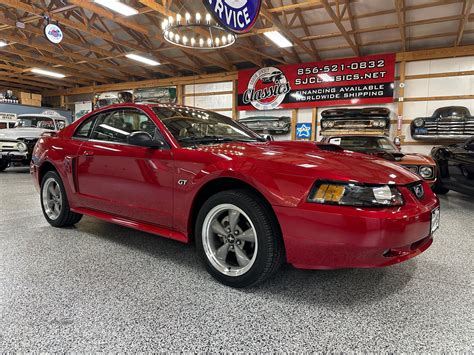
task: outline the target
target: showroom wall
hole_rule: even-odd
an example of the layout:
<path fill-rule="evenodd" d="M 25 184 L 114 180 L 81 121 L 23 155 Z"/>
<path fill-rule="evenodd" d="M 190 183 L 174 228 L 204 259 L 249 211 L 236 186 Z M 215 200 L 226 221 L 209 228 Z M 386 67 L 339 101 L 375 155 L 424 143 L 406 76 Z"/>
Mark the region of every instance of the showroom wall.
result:
<path fill-rule="evenodd" d="M 414 118 L 431 116 L 436 108 L 447 106 L 466 106 L 474 115 L 474 56 L 406 62 L 405 66 L 404 95 L 403 100 L 399 99 L 400 95 L 400 79 L 395 82 L 395 103 L 376 106 L 389 108 L 391 112 L 391 126 L 390 135 L 392 139 L 397 135 L 401 135 L 403 144 L 403 151 L 411 152 L 429 153 L 433 144 L 412 140 L 410 133 L 410 123 Z M 233 117 L 233 108 L 235 111 L 235 104 L 232 94 L 235 89 L 235 80 L 217 83 L 209 83 L 184 86 L 184 104 L 203 108 L 216 110 L 223 114 Z M 293 126 L 300 122 L 316 122 L 315 139 L 320 140 L 320 126 L 321 112 L 327 107 L 315 109 L 280 110 L 266 111 L 244 111 L 236 112 L 236 118 L 243 118 L 261 116 L 287 116 L 293 119 Z M 401 132 L 397 131 L 399 103 L 403 108 Z M 292 139 L 292 134 L 275 136 L 276 140 Z M 396 74 L 398 80 L 400 77 L 402 63 L 397 63 Z M 349 106 L 353 108 L 369 107 L 365 106 Z"/>

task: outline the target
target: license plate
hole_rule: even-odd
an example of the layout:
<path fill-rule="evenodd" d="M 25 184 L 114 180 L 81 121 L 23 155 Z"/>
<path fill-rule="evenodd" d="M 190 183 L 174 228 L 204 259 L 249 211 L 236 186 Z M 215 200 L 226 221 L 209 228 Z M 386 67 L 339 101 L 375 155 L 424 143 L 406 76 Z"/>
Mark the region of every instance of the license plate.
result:
<path fill-rule="evenodd" d="M 439 228 L 440 220 L 440 211 L 439 207 L 438 207 L 431 212 L 431 233 L 433 233 Z"/>
<path fill-rule="evenodd" d="M 426 128 L 415 128 L 415 133 L 418 134 L 426 134 L 428 133 L 428 129 Z"/>

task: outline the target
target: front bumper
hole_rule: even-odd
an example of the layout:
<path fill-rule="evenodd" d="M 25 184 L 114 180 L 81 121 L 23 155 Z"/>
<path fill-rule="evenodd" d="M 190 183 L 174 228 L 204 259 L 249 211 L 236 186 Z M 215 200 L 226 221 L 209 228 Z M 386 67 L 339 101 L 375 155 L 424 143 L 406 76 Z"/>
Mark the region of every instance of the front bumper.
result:
<path fill-rule="evenodd" d="M 412 138 L 418 140 L 430 141 L 444 140 L 448 140 L 463 141 L 473 136 L 470 134 L 418 134 L 412 133 Z"/>
<path fill-rule="evenodd" d="M 283 234 L 287 257 L 287 261 L 297 268 L 313 269 L 366 268 L 386 266 L 404 261 L 418 255 L 429 247 L 432 242 L 431 227 L 431 211 L 439 206 L 439 201 L 425 183 L 425 196 L 422 201 L 418 201 L 407 187 L 399 187 L 406 201 L 404 206 L 398 207 L 375 209 L 335 206 L 305 203 L 296 208 L 282 207 L 275 207 L 275 211 L 280 223 Z"/>
<path fill-rule="evenodd" d="M 20 163 L 28 165 L 31 158 L 31 155 L 27 152 L 7 151 L 5 152 L 0 152 L 0 159 L 6 161 L 13 163 Z"/>

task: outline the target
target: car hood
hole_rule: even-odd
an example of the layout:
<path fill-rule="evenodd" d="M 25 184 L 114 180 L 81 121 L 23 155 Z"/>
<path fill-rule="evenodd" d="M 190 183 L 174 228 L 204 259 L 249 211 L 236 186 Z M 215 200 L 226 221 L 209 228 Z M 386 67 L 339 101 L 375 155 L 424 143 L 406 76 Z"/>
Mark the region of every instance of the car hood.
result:
<path fill-rule="evenodd" d="M 43 132 L 49 132 L 50 130 L 43 129 L 39 128 L 16 128 L 12 129 L 4 130 L 0 131 L 0 140 L 16 140 L 20 138 L 39 138 Z"/>
<path fill-rule="evenodd" d="M 399 165 L 391 162 L 364 154 L 343 150 L 336 146 L 324 144 L 322 145 L 310 142 L 272 141 L 274 142 L 240 143 L 240 142 L 199 147 L 198 150 L 209 152 L 227 160 L 256 159 L 269 173 L 276 172 L 281 174 L 313 177 L 319 179 L 326 179 L 373 184 L 396 184 L 403 185 L 421 180 L 418 176 Z"/>
<path fill-rule="evenodd" d="M 435 164 L 434 160 L 430 157 L 426 155 L 413 153 L 411 154 L 405 154 L 404 156 L 399 163 L 405 165 L 435 165 Z"/>

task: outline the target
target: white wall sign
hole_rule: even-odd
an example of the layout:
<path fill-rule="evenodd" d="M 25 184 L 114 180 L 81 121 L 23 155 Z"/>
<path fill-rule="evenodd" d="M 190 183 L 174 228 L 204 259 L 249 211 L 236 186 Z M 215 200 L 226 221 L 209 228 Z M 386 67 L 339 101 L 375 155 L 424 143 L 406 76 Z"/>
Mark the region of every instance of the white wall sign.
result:
<path fill-rule="evenodd" d="M 8 121 L 15 122 L 17 118 L 17 114 L 13 113 L 8 113 L 0 112 L 0 121 Z"/>

